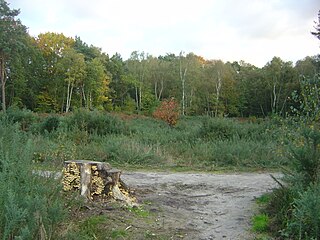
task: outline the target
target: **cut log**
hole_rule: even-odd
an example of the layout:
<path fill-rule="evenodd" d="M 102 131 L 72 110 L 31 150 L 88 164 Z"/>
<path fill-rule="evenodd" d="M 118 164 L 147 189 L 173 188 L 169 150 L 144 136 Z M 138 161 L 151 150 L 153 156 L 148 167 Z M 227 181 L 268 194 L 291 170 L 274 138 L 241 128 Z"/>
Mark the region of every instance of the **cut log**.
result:
<path fill-rule="evenodd" d="M 135 200 L 130 194 L 130 190 L 126 184 L 121 180 L 121 170 L 113 169 L 110 164 L 102 162 L 91 161 L 83 160 L 71 160 L 64 162 L 63 179 L 63 187 L 65 191 L 79 191 L 80 195 L 84 197 L 86 200 L 95 201 L 99 200 L 103 201 L 111 198 L 122 201 L 131 206 L 136 205 Z"/>

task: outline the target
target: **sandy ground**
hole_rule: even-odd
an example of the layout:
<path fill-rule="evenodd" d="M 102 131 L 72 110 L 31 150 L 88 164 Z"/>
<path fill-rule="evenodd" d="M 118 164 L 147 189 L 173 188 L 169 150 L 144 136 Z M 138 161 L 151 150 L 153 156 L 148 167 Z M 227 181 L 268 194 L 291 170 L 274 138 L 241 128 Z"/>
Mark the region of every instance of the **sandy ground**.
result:
<path fill-rule="evenodd" d="M 255 199 L 277 186 L 273 179 L 267 173 L 215 174 L 164 173 L 138 172 L 123 172 L 122 178 L 130 187 L 135 189 L 138 200 L 148 206 L 149 210 L 157 214 L 159 223 L 165 229 L 174 228 L 178 231 L 184 233 L 179 237 L 182 239 L 230 239 L 234 240 L 241 239 L 253 239 L 254 237 L 250 230 L 250 220 L 255 210 Z"/>

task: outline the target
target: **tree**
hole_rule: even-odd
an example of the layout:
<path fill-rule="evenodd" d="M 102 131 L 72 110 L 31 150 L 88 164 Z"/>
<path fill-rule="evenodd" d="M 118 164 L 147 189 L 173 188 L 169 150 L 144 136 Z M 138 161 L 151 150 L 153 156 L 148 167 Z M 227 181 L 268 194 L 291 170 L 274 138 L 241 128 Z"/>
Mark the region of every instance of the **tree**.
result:
<path fill-rule="evenodd" d="M 184 117 L 185 113 L 185 104 L 186 106 L 185 99 L 185 94 L 186 76 L 188 69 L 188 64 L 186 60 L 186 57 L 183 56 L 183 52 L 181 51 L 179 55 L 179 75 L 181 83 L 182 89 L 182 97 L 181 101 L 182 105 L 182 114 Z"/>
<path fill-rule="evenodd" d="M 25 46 L 23 42 L 26 35 L 26 26 L 22 25 L 21 21 L 16 19 L 20 12 L 20 10 L 10 9 L 8 4 L 5 0 L 0 0 L 0 80 L 1 86 L 2 106 L 2 110 L 6 112 L 6 93 L 5 91 L 7 79 L 7 70 L 8 72 L 7 66 L 8 62 L 15 52 L 19 50 Z"/>
<path fill-rule="evenodd" d="M 318 16 L 318 22 L 319 23 L 315 22 L 316 26 L 314 27 L 315 29 L 315 31 L 310 33 L 312 33 L 312 35 L 316 36 L 320 41 L 320 11 L 319 9 Z"/>
<path fill-rule="evenodd" d="M 210 83 L 211 87 L 212 85 L 214 89 L 211 93 L 210 91 L 207 101 L 209 102 L 208 111 L 210 110 L 211 94 L 214 98 L 213 101 L 214 105 L 213 108 L 214 112 L 214 116 L 217 117 L 219 113 L 223 113 L 223 111 L 221 107 L 220 99 L 223 81 L 222 77 L 223 73 L 224 63 L 220 60 L 217 61 L 208 61 L 206 64 L 205 69 L 206 73 L 206 77 Z"/>
<path fill-rule="evenodd" d="M 135 87 L 135 94 L 136 106 L 138 111 L 141 111 L 142 107 L 142 95 L 145 78 L 146 70 L 146 64 L 148 56 L 149 55 L 142 52 L 141 52 L 136 51 L 132 52 L 130 57 L 127 63 L 128 68 L 131 74 L 131 80 Z"/>
<path fill-rule="evenodd" d="M 86 67 L 84 58 L 84 54 L 78 53 L 73 49 L 68 49 L 66 50 L 65 50 L 64 54 L 58 65 L 58 70 L 64 75 L 66 84 L 67 82 L 66 105 L 65 112 L 68 112 L 70 110 L 74 87 L 80 87 L 85 78 L 86 74 Z"/>
<path fill-rule="evenodd" d="M 275 114 L 279 114 L 281 115 L 285 113 L 288 98 L 295 89 L 295 83 L 297 83 L 296 75 L 291 62 L 286 62 L 282 61 L 279 57 L 275 57 L 262 69 L 264 70 L 270 97 L 270 105 L 271 113 Z"/>
<path fill-rule="evenodd" d="M 60 106 L 61 112 L 65 111 L 64 110 L 65 104 L 65 97 L 66 93 L 64 78 L 65 80 L 65 76 L 60 64 L 60 69 L 58 69 L 59 63 L 64 56 L 65 52 L 73 48 L 74 44 L 74 39 L 66 36 L 62 34 L 48 32 L 43 34 L 39 34 L 36 39 L 37 47 L 41 50 L 43 57 L 45 61 L 45 65 L 43 66 L 43 70 L 45 73 L 42 83 L 42 89 L 40 94 L 39 99 L 43 99 L 44 96 L 48 97 L 55 105 Z M 51 110 L 57 110 L 56 108 Z M 41 102 L 38 103 L 41 105 Z"/>
<path fill-rule="evenodd" d="M 98 58 L 94 58 L 92 61 L 88 61 L 86 64 L 86 77 L 82 84 L 82 94 L 85 102 L 85 106 L 88 108 L 92 108 L 94 103 L 98 106 L 102 106 L 104 102 L 108 101 L 108 97 L 107 95 L 109 88 L 108 86 L 110 81 L 109 80 L 104 67 Z"/>

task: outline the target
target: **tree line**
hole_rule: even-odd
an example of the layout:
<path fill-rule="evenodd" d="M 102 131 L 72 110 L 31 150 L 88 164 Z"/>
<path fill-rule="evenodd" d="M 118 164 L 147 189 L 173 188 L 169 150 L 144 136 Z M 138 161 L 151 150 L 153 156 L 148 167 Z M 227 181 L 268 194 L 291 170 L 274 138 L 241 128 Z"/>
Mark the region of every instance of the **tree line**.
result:
<path fill-rule="evenodd" d="M 234 62 L 224 62 L 220 60 L 208 60 L 193 53 L 170 53 L 156 57 L 144 52 L 134 51 L 127 60 L 123 60 L 120 54 L 109 55 L 103 52 L 101 48 L 83 42 L 80 37 L 69 37 L 62 34 L 48 32 L 42 33 L 35 37 L 29 35 L 25 27 L 18 18 L 19 10 L 11 9 L 6 1 L 0 0 L 0 48 L 1 108 L 4 112 L 10 105 L 29 109 L 36 112 L 68 112 L 78 108 L 98 109 L 110 111 L 136 112 L 151 113 L 163 99 L 174 99 L 179 103 L 182 115 L 202 115 L 239 117 L 256 116 L 267 116 L 271 114 L 285 115 L 298 104 L 292 96 L 292 92 L 300 92 L 300 82 L 306 78 L 314 78 L 320 71 L 320 55 L 314 56 L 308 56 L 294 64 L 275 57 L 262 68 L 257 67 L 244 61 Z"/>

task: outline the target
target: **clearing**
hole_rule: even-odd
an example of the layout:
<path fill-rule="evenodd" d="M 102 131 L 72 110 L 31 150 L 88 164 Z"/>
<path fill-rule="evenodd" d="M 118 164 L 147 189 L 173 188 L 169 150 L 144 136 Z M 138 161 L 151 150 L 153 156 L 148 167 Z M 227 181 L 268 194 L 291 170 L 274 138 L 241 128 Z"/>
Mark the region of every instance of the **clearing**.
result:
<path fill-rule="evenodd" d="M 151 172 L 124 172 L 121 177 L 131 188 L 135 189 L 135 193 L 139 201 L 144 203 L 144 208 L 156 215 L 156 219 L 158 227 L 162 232 L 173 233 L 169 239 L 253 239 L 254 237 L 250 229 L 250 220 L 255 210 L 255 199 L 273 188 L 277 186 L 274 180 L 266 173 L 213 174 L 203 173 L 173 173 Z"/>

